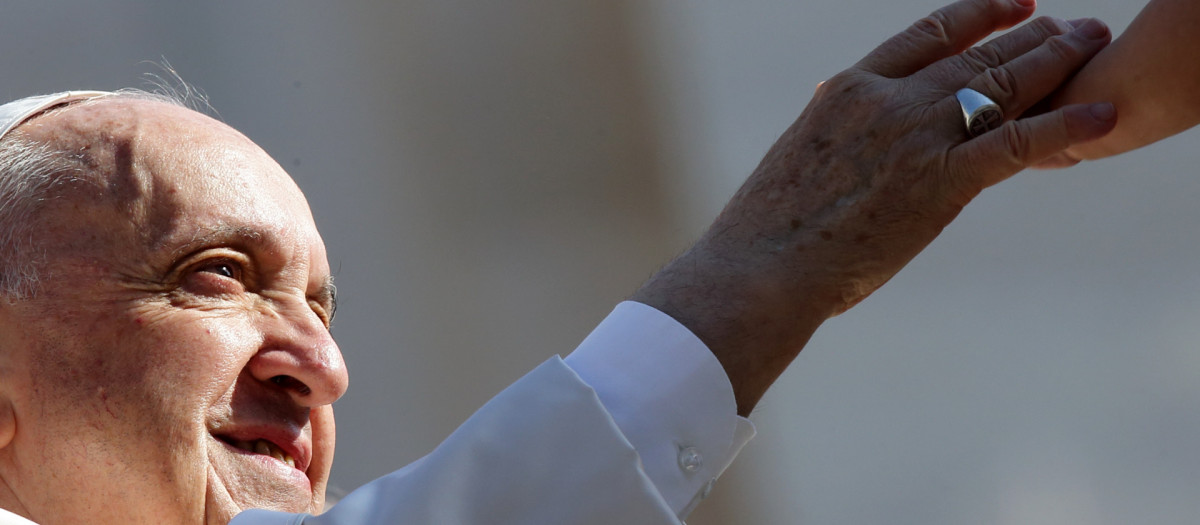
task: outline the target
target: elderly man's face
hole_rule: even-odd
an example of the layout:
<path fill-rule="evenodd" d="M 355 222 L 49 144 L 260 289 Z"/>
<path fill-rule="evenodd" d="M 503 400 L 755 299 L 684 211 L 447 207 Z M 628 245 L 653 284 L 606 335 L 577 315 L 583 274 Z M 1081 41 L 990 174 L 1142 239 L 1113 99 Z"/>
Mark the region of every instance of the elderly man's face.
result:
<path fill-rule="evenodd" d="M 93 182 L 67 184 L 36 219 L 47 254 L 42 287 L 35 299 L 0 305 L 0 504 L 45 523 L 224 523 L 244 507 L 319 512 L 333 454 L 332 402 L 345 392 L 347 377 L 341 355 L 327 330 L 333 307 L 326 253 L 302 194 L 283 170 L 252 142 L 226 126 L 194 112 L 154 102 L 115 99 L 96 102 L 36 118 L 20 128 L 25 136 L 80 155 L 92 166 Z"/>

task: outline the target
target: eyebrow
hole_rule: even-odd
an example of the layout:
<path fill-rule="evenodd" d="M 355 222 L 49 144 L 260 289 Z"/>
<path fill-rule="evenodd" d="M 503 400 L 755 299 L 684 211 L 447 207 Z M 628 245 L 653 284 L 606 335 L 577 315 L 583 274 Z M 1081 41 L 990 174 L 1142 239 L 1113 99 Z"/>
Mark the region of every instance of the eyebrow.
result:
<path fill-rule="evenodd" d="M 208 246 L 215 244 L 227 243 L 231 241 L 250 242 L 260 242 L 264 236 L 261 232 L 249 227 L 239 227 L 220 225 L 202 228 L 193 235 L 192 239 L 175 249 L 173 253 L 175 257 L 181 256 Z"/>

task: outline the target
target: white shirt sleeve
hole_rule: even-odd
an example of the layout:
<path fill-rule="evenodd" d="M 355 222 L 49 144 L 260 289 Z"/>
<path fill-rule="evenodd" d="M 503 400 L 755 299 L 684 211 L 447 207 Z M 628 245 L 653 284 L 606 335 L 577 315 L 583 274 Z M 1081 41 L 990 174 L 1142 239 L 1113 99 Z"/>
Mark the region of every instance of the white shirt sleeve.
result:
<path fill-rule="evenodd" d="M 627 301 L 620 304 L 564 361 L 594 390 L 622 432 L 640 455 L 646 474 L 681 520 L 709 494 L 716 480 L 755 433 L 754 427 L 747 419 L 737 416 L 732 387 L 724 370 L 709 349 L 688 329 L 664 313 L 641 303 Z"/>
<path fill-rule="evenodd" d="M 404 468 L 357 489 L 324 514 L 316 517 L 251 509 L 236 516 L 230 525 L 467 524 L 560 524 L 594 525 L 620 523 L 677 525 L 711 489 L 715 480 L 754 433 L 753 425 L 737 415 L 731 386 L 715 357 L 693 334 L 665 314 L 641 303 L 622 302 L 566 360 L 552 358 L 487 403 L 429 455 Z"/>

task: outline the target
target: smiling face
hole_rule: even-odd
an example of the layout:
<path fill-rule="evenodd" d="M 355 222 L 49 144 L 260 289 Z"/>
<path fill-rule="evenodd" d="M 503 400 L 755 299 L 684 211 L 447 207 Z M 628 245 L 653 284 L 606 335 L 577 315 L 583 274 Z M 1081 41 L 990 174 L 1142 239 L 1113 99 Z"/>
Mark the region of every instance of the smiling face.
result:
<path fill-rule="evenodd" d="M 288 175 L 258 147 L 231 128 L 192 111 L 157 102 L 117 98 L 91 102 L 37 118 L 19 128 L 25 137 L 77 155 L 87 167 L 85 181 L 63 185 L 34 220 L 47 258 L 37 296 L 0 307 L 0 505 L 42 523 L 224 523 L 245 507 L 319 513 L 333 453 L 332 402 L 346 390 L 347 376 L 342 358 L 328 331 L 333 297 L 325 251 L 305 200 Z"/>

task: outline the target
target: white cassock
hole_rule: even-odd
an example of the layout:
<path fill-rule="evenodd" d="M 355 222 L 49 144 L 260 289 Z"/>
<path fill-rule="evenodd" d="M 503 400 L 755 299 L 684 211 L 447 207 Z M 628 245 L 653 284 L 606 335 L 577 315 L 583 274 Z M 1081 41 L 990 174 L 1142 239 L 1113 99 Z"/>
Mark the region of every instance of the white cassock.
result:
<path fill-rule="evenodd" d="M 470 524 L 623 525 L 678 524 L 711 490 L 716 479 L 755 432 L 750 422 L 737 416 L 731 385 L 715 357 L 690 331 L 661 312 L 640 303 L 624 302 L 565 360 L 553 357 L 493 398 L 428 455 L 410 465 L 357 489 L 319 517 L 251 509 L 238 515 L 230 525 Z"/>

